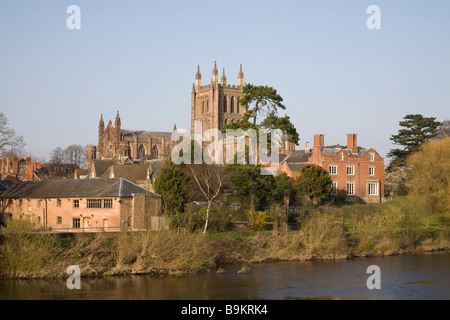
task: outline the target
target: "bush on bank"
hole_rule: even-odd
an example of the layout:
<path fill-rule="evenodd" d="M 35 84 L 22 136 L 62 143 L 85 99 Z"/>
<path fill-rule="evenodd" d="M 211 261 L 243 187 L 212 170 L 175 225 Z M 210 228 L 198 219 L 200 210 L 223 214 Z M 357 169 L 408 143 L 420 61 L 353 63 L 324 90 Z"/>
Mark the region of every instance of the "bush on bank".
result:
<path fill-rule="evenodd" d="M 329 205 L 308 209 L 307 214 L 302 217 L 300 230 L 282 231 L 235 231 L 220 227 L 229 218 L 218 221 L 216 231 L 204 236 L 196 230 L 196 225 L 203 226 L 203 221 L 180 221 L 170 222 L 180 227 L 172 230 L 156 232 L 141 232 L 93 235 L 89 234 L 61 235 L 37 232 L 29 222 L 11 219 L 1 231 L 0 244 L 0 278 L 67 278 L 66 268 L 71 265 L 79 265 L 83 276 L 142 274 L 180 274 L 204 272 L 230 264 L 284 260 L 345 259 L 355 256 L 388 255 L 446 249 L 450 248 L 450 219 L 447 213 L 431 211 L 425 201 L 419 197 L 403 197 L 382 205 L 360 204 L 337 206 Z"/>

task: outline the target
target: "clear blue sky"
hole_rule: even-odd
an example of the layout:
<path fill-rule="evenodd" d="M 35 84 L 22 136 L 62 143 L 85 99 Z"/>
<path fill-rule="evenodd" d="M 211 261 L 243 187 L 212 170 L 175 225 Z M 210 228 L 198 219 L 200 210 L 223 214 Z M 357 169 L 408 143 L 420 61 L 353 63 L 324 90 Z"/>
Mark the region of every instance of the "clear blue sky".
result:
<path fill-rule="evenodd" d="M 346 144 L 346 133 L 357 133 L 359 146 L 376 148 L 383 157 L 392 147 L 389 137 L 399 130 L 398 124 L 406 114 L 418 113 L 444 120 L 450 118 L 450 1 L 437 0 L 425 1 L 400 0 L 392 1 L 337 1 L 333 0 L 311 1 L 110 1 L 58 0 L 0 1 L 0 111 L 4 112 L 17 133 L 26 139 L 28 153 L 48 159 L 52 148 L 74 144 L 97 144 L 97 126 L 101 113 L 108 122 L 120 110 L 123 128 L 162 131 L 171 131 L 175 122 L 178 128 L 190 129 L 190 94 L 198 64 L 201 68 L 204 83 L 209 83 L 215 59 L 220 70 L 225 67 L 229 83 L 236 84 L 239 64 L 243 64 L 246 83 L 274 86 L 284 99 L 287 111 L 301 136 L 300 148 L 317 133 L 325 134 L 325 144 Z M 68 30 L 66 26 L 67 8 L 71 3 L 81 7 L 81 30 Z M 368 30 L 366 8 L 373 3 L 381 8 L 381 30 Z"/>

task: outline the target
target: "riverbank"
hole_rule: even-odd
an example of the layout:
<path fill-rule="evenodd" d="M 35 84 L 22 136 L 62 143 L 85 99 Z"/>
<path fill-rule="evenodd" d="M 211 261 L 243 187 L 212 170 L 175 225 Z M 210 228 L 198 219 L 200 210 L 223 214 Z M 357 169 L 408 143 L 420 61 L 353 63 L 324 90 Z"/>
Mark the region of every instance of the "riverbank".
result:
<path fill-rule="evenodd" d="M 23 230 L 4 234 L 1 244 L 0 270 L 1 278 L 6 279 L 67 278 L 66 268 L 71 265 L 79 265 L 83 277 L 138 275 L 177 275 L 213 272 L 226 265 L 246 266 L 256 263 L 280 261 L 333 260 L 350 259 L 354 257 L 388 256 L 446 250 L 450 250 L 450 240 L 447 226 L 433 225 L 429 222 L 425 225 L 417 225 L 413 228 L 406 229 L 395 222 L 396 228 L 389 228 L 389 223 L 385 222 L 375 230 L 374 225 L 385 219 L 380 215 L 369 220 L 367 215 L 343 219 L 328 212 L 322 212 L 311 215 L 299 231 L 235 231 L 205 235 L 171 231 L 124 233 L 112 236 L 107 234 L 89 235 L 85 234 L 73 235 L 30 234 Z"/>
<path fill-rule="evenodd" d="M 400 198 L 395 201 L 381 205 L 358 204 L 338 206 L 330 205 L 313 208 L 302 221 L 300 230 L 280 231 L 233 231 L 203 235 L 184 231 L 138 232 L 114 234 L 70 234 L 62 235 L 43 233 L 33 233 L 33 225 L 23 220 L 10 220 L 6 228 L 2 229 L 0 240 L 0 278 L 15 278 L 19 279 L 38 278 L 67 278 L 66 268 L 71 265 L 79 265 L 83 277 L 131 275 L 145 274 L 166 275 L 193 274 L 203 272 L 214 272 L 225 265 L 236 265 L 243 266 L 256 263 L 275 261 L 339 260 L 357 257 L 388 256 L 415 253 L 450 250 L 450 217 L 444 213 L 427 213 L 428 208 L 420 198 Z"/>

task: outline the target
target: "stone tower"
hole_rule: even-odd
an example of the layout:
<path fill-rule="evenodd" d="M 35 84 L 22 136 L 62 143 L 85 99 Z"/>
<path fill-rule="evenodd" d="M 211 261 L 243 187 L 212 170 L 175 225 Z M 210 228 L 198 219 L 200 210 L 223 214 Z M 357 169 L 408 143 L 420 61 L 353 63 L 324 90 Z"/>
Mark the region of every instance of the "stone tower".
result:
<path fill-rule="evenodd" d="M 209 129 L 216 129 L 220 130 L 227 124 L 231 122 L 236 122 L 241 120 L 243 115 L 246 111 L 246 106 L 241 106 L 237 101 L 243 97 L 244 77 L 241 64 L 238 76 L 238 85 L 231 85 L 227 84 L 227 80 L 224 68 L 220 83 L 219 80 L 219 72 L 215 61 L 212 76 L 211 83 L 202 87 L 202 76 L 200 72 L 200 67 L 198 67 L 193 86 L 191 96 L 191 133 L 194 133 L 194 121 L 202 121 L 203 132 Z"/>
<path fill-rule="evenodd" d="M 92 145 L 88 145 L 87 147 L 86 145 L 86 168 L 89 169 L 91 168 L 93 160 L 97 159 L 96 158 L 96 146 Z"/>

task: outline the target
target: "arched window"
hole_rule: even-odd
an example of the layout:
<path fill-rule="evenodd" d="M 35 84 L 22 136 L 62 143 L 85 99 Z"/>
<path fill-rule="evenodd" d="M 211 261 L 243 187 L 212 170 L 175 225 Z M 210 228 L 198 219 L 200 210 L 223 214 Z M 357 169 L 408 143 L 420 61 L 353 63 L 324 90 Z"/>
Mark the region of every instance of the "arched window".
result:
<path fill-rule="evenodd" d="M 109 158 L 113 157 L 113 148 L 112 144 L 109 144 L 107 151 L 107 157 Z"/>
<path fill-rule="evenodd" d="M 145 160 L 145 147 L 142 145 L 141 144 L 138 150 L 138 159 Z"/>
<path fill-rule="evenodd" d="M 226 113 L 227 113 L 227 99 L 224 95 L 223 102 L 223 112 Z"/>
<path fill-rule="evenodd" d="M 236 113 L 240 114 L 239 113 L 240 111 L 239 108 L 239 98 L 237 98 L 236 101 Z"/>
<path fill-rule="evenodd" d="M 156 145 L 152 148 L 152 159 L 158 159 L 158 149 Z"/>
<path fill-rule="evenodd" d="M 230 104 L 230 112 L 233 113 L 234 113 L 234 97 L 231 97 Z"/>
<path fill-rule="evenodd" d="M 206 102 L 202 101 L 202 113 L 205 113 L 205 103 Z"/>
<path fill-rule="evenodd" d="M 206 112 L 209 112 L 209 100 L 207 100 L 206 103 Z"/>

